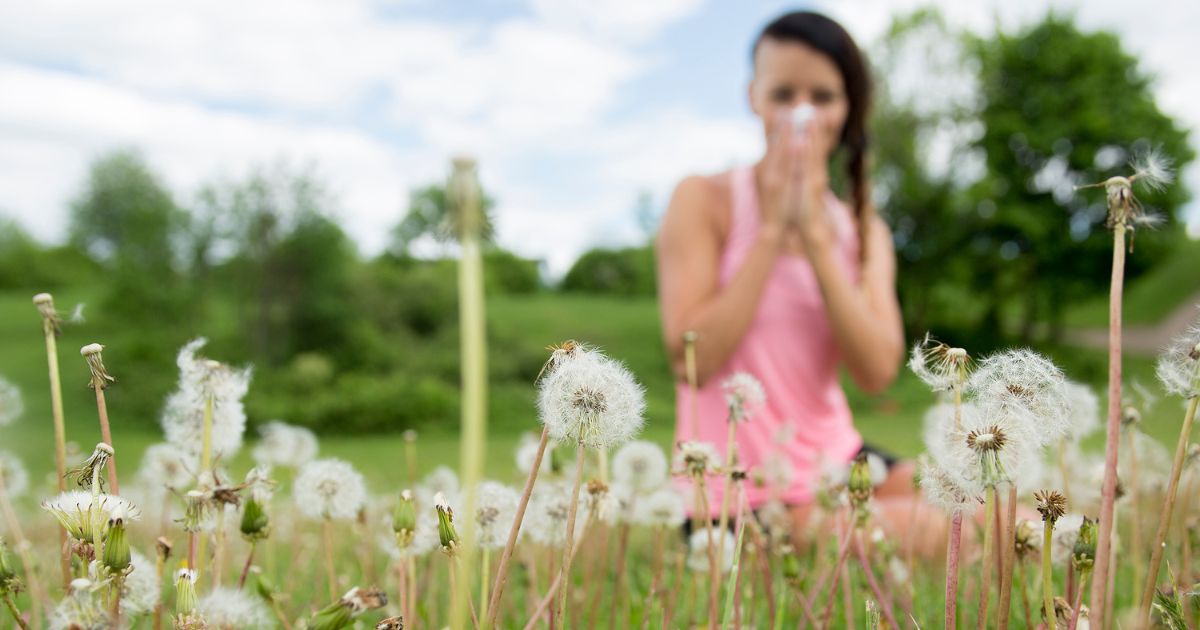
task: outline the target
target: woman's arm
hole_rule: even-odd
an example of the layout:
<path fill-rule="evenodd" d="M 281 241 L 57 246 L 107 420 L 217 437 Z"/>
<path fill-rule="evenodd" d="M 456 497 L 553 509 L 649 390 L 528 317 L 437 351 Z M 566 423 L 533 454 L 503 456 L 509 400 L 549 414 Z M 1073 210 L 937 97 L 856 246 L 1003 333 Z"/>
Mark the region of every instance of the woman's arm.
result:
<path fill-rule="evenodd" d="M 896 378 L 905 349 L 900 309 L 895 292 L 896 264 L 890 229 L 872 210 L 861 219 L 866 222 L 863 238 L 864 256 L 858 285 L 854 285 L 836 254 L 835 244 L 829 240 L 806 242 L 809 256 L 819 283 L 833 331 L 850 375 L 859 387 L 869 393 L 880 393 Z"/>
<path fill-rule="evenodd" d="M 730 282 L 723 287 L 718 284 L 718 269 L 722 238 L 718 227 L 723 207 L 720 200 L 729 193 L 709 178 L 689 177 L 680 183 L 671 200 L 656 241 L 659 298 L 665 344 L 673 370 L 680 380 L 686 378 L 683 335 L 685 331 L 695 331 L 697 335 L 696 357 L 698 382 L 702 385 L 723 366 L 733 352 L 752 320 L 767 279 L 779 252 L 782 228 L 773 223 L 763 225 L 749 254 Z"/>

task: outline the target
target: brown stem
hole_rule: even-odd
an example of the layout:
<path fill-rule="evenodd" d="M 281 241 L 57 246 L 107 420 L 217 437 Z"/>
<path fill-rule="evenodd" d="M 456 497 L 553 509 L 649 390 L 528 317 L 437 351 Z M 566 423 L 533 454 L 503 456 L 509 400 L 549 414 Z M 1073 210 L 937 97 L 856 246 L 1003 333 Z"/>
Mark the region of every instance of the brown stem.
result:
<path fill-rule="evenodd" d="M 488 630 L 494 627 L 507 578 L 508 565 L 515 547 L 520 528 L 541 464 L 549 438 L 548 428 L 544 428 L 539 443 L 516 513 L 510 532 L 508 540 L 500 558 L 485 621 L 483 627 Z"/>
<path fill-rule="evenodd" d="M 891 628 L 900 628 L 894 616 L 891 598 L 886 596 L 881 589 L 877 581 L 873 570 L 868 560 L 861 538 L 861 533 L 857 530 L 853 533 L 855 552 L 860 565 L 866 576 L 869 588 L 879 604 L 885 619 Z"/>
<path fill-rule="evenodd" d="M 1086 570 L 1081 572 L 1080 577 L 1080 583 L 1077 595 L 1074 601 L 1073 608 L 1068 628 L 1068 630 L 1076 630 L 1077 626 L 1084 593 L 1088 575 Z"/>
<path fill-rule="evenodd" d="M 773 585 L 773 574 L 770 566 L 769 551 L 769 546 L 756 518 L 748 518 L 747 523 L 751 536 L 752 544 L 759 550 L 756 555 L 762 574 L 762 584 L 767 600 L 769 616 L 769 626 L 774 628 L 777 611 Z M 797 593 L 807 603 L 807 599 L 798 588 Z"/>
<path fill-rule="evenodd" d="M 961 512 L 956 512 L 952 517 L 948 543 L 946 578 L 945 595 L 945 606 L 944 627 L 952 629 L 957 627 L 957 615 L 956 610 L 959 575 L 958 567 L 960 558 L 962 523 L 963 516 Z"/>
<path fill-rule="evenodd" d="M 243 588 L 250 570 L 256 547 L 256 542 L 251 541 L 250 548 L 239 579 L 238 586 L 239 591 Z"/>
<path fill-rule="evenodd" d="M 3 595 L 3 599 L 6 605 L 17 624 L 22 630 L 29 630 L 29 627 L 20 614 L 14 603 L 10 594 L 6 592 Z"/>
<path fill-rule="evenodd" d="M 1090 603 L 1092 625 L 1103 627 L 1106 608 L 1106 588 L 1108 577 L 1116 492 L 1120 415 L 1122 366 L 1121 361 L 1121 334 L 1123 285 L 1125 254 L 1125 225 L 1119 222 L 1114 229 L 1113 261 L 1110 288 L 1108 415 L 1107 421 L 1105 457 L 1105 470 L 1102 486 L 1102 497 L 1098 528 L 1098 537 Z"/>
<path fill-rule="evenodd" d="M 995 486 L 990 486 L 985 489 L 985 528 L 980 590 L 979 595 L 979 606 L 976 626 L 978 630 L 984 630 L 987 622 L 987 613 L 990 600 L 993 567 L 991 566 L 995 560 L 993 548 L 995 534 L 995 520 L 997 512 Z"/>
<path fill-rule="evenodd" d="M 705 529 L 707 533 L 707 550 L 710 572 L 719 576 L 720 568 L 717 563 L 716 548 L 716 543 L 708 498 L 703 476 L 697 476 L 697 490 L 704 520 Z M 717 603 L 719 588 L 719 580 L 714 589 L 712 582 L 709 583 L 708 596 L 708 628 L 715 628 L 718 621 L 718 612 Z"/>
<path fill-rule="evenodd" d="M 618 612 L 622 610 L 623 602 L 627 602 L 628 598 L 624 597 L 624 579 L 626 555 L 630 531 L 630 527 L 627 523 L 623 523 L 619 534 L 615 581 L 613 589 L 612 605 L 609 623 L 610 630 L 614 629 Z M 601 599 L 596 596 L 596 600 Z"/>
<path fill-rule="evenodd" d="M 575 476 L 566 526 L 564 551 L 560 573 L 564 585 L 560 590 L 560 604 L 555 615 L 559 625 L 565 629 L 567 620 L 566 616 L 570 604 L 571 580 L 571 567 L 574 556 L 575 544 L 575 527 L 577 518 L 579 499 L 579 494 L 582 482 L 584 460 L 586 455 L 584 443 L 581 434 L 577 447 Z"/>
<path fill-rule="evenodd" d="M 328 586 L 330 594 L 330 600 L 335 602 L 338 598 L 337 591 L 336 576 L 333 559 L 333 542 L 332 521 L 328 517 L 322 520 L 322 527 L 324 554 Z"/>
<path fill-rule="evenodd" d="M 95 392 L 102 438 L 104 443 L 115 449 L 112 439 L 103 384 L 93 380 L 93 387 Z M 114 452 L 109 459 L 107 467 L 108 479 L 112 494 L 119 495 L 117 468 L 117 458 Z"/>
<path fill-rule="evenodd" d="M 835 598 L 838 588 L 838 583 L 843 567 L 851 549 L 853 526 L 853 513 L 847 523 L 847 527 L 834 569 L 830 576 L 833 580 L 826 600 L 826 605 L 821 616 L 821 627 L 828 628 L 832 614 Z M 815 590 L 818 594 L 825 590 L 823 583 Z"/>
<path fill-rule="evenodd" d="M 1007 506 L 1007 513 L 1004 523 L 1004 534 L 1002 539 L 1003 549 L 1003 559 L 998 611 L 998 628 L 1003 629 L 1008 628 L 1011 604 L 1011 597 L 1015 557 L 1015 526 L 1017 507 L 1017 489 L 1015 483 L 1010 483 Z"/>
<path fill-rule="evenodd" d="M 564 581 L 564 574 L 559 572 L 549 586 L 547 592 L 539 602 L 529 620 L 525 626 L 526 630 L 530 630 L 545 613 L 555 600 L 560 588 Z M 582 543 L 573 545 L 569 553 L 564 549 L 564 555 L 573 558 L 578 552 L 582 546 Z"/>
<path fill-rule="evenodd" d="M 611 535 L 611 528 L 603 525 L 600 529 L 600 540 L 599 544 L 600 552 L 592 555 L 585 576 L 585 593 L 593 593 L 587 614 L 588 622 L 586 627 L 593 628 L 597 627 L 597 620 L 601 601 L 603 597 L 605 585 L 607 581 L 607 565 L 610 554 L 609 546 Z M 623 553 L 618 559 L 623 561 Z M 599 579 L 600 587 L 596 586 Z M 597 579 L 597 573 L 602 575 Z M 616 595 L 614 590 L 614 600 Z"/>
<path fill-rule="evenodd" d="M 652 580 L 643 607 L 643 616 L 640 628 L 644 630 L 648 627 L 653 607 L 653 603 L 660 581 L 664 563 L 662 543 L 663 530 L 663 526 L 655 526 L 654 547 L 655 553 Z"/>
<path fill-rule="evenodd" d="M 1142 621 L 1148 619 L 1165 546 L 1165 542 L 1175 503 L 1182 467 L 1198 405 L 1200 401 L 1199 395 L 1190 400 L 1175 451 L 1170 479 L 1162 510 L 1159 516 L 1159 525 L 1155 538 L 1139 609 Z"/>

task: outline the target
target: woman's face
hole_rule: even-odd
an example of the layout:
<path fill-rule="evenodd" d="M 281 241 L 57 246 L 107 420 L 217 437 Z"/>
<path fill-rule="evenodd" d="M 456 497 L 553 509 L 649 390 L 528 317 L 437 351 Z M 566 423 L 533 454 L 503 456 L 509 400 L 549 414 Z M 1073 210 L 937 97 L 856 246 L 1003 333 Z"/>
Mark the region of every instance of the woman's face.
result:
<path fill-rule="evenodd" d="M 831 58 L 804 43 L 793 41 L 780 41 L 767 37 L 760 42 L 755 58 L 754 75 L 749 87 L 749 96 L 752 109 L 762 120 L 766 137 L 770 138 L 778 125 L 780 115 L 790 115 L 791 110 L 803 103 L 810 103 L 815 109 L 816 117 L 810 125 L 810 131 L 827 160 L 837 145 L 848 114 L 849 104 L 841 74 Z"/>

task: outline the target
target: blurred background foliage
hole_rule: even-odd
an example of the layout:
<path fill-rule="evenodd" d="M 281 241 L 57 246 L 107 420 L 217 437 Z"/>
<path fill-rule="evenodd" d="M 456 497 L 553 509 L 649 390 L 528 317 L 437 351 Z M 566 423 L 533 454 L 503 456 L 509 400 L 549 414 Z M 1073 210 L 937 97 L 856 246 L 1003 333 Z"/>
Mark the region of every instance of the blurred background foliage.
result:
<path fill-rule="evenodd" d="M 136 149 L 120 149 L 96 159 L 72 204 L 69 238 L 65 244 L 39 244 L 14 222 L 0 222 L 0 287 L 6 337 L 0 375 L 23 370 L 15 344 L 39 346 L 37 316 L 27 299 L 35 292 L 50 291 L 88 301 L 88 336 L 107 345 L 106 364 L 129 381 L 115 397 L 125 419 L 154 427 L 165 395 L 175 386 L 175 351 L 196 335 L 210 338 L 207 354 L 234 364 L 253 364 L 256 378 L 247 402 L 252 423 L 278 418 L 329 432 L 356 433 L 458 424 L 458 367 L 455 250 L 447 231 L 444 187 L 436 182 L 412 192 L 385 253 L 365 258 L 337 223 L 338 202 L 311 172 L 281 163 L 233 180 L 215 180 L 190 193 L 170 190 Z M 874 200 L 894 231 L 899 263 L 899 290 L 910 339 L 929 331 L 979 352 L 1010 343 L 1057 344 L 1067 326 L 1104 324 L 1093 315 L 1107 293 L 1111 250 L 1101 192 L 1076 193 L 1073 186 L 1124 173 L 1130 153 L 1156 147 L 1181 167 L 1195 157 L 1185 131 L 1154 104 L 1149 77 L 1113 34 L 1080 32 L 1069 16 L 1052 15 L 1024 29 L 983 38 L 950 31 L 935 12 L 921 11 L 896 20 L 887 36 L 871 50 L 878 90 L 873 126 Z M 634 210 L 648 237 L 641 246 L 587 250 L 558 283 L 547 282 L 539 261 L 524 259 L 489 240 L 485 256 L 492 425 L 528 427 L 534 412 L 531 382 L 543 363 L 545 345 L 569 336 L 600 344 L 629 363 L 648 386 L 651 416 L 670 419 L 673 395 L 654 306 L 655 272 L 651 236 L 659 207 L 644 194 Z M 1159 230 L 1138 234 L 1128 265 L 1132 321 L 1148 324 L 1200 289 L 1198 244 L 1185 238 L 1176 215 L 1190 193 L 1178 184 L 1142 199 L 1165 219 Z M 922 78 L 915 93 L 903 93 L 888 79 L 916 71 Z M 435 242 L 441 255 L 418 257 L 413 244 Z"/>

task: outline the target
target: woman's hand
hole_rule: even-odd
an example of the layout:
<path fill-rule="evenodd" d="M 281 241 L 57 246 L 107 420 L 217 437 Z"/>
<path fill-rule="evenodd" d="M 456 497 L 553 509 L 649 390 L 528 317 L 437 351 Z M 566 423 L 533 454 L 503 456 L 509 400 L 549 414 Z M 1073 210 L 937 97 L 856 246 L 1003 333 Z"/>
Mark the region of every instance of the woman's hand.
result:
<path fill-rule="evenodd" d="M 760 207 L 762 218 L 762 227 L 765 233 L 777 238 L 796 223 L 795 204 L 791 200 L 793 186 L 795 153 L 793 149 L 793 126 L 789 108 L 779 107 L 773 114 L 774 120 L 768 140 L 767 150 L 758 173 L 761 194 Z"/>
<path fill-rule="evenodd" d="M 792 171 L 789 186 L 792 192 L 788 214 L 792 219 L 792 224 L 799 233 L 807 253 L 832 244 L 836 238 L 834 227 L 826 207 L 826 193 L 829 183 L 826 140 L 818 131 L 815 119 L 809 119 L 806 130 L 790 135 Z"/>

